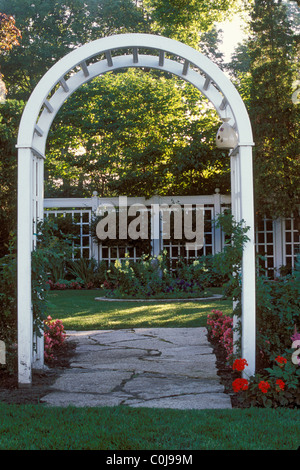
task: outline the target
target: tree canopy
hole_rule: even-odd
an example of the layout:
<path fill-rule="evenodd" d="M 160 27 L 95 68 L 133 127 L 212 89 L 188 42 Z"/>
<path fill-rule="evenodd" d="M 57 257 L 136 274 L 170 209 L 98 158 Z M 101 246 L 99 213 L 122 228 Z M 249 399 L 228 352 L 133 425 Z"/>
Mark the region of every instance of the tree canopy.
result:
<path fill-rule="evenodd" d="M 53 175 L 56 183 L 56 193 L 59 187 L 62 194 L 78 194 L 96 190 L 103 196 L 122 194 L 149 197 L 155 194 L 189 194 L 210 193 L 215 190 L 216 178 L 212 181 L 211 174 L 217 175 L 218 184 L 225 191 L 229 187 L 229 158 L 222 159 L 220 150 L 214 149 L 214 140 L 219 122 L 214 110 L 208 107 L 206 99 L 191 85 L 178 79 L 138 70 L 132 69 L 123 73 L 109 73 L 80 88 L 62 108 L 52 128 L 49 138 L 48 158 L 46 164 L 48 175 Z M 47 191 L 51 194 L 51 184 L 47 184 Z"/>
<path fill-rule="evenodd" d="M 15 18 L 22 33 L 22 40 L 17 51 L 13 49 L 1 57 L 1 66 L 7 78 L 7 87 L 12 98 L 27 99 L 38 81 L 51 66 L 74 48 L 96 39 L 110 35 L 129 32 L 156 33 L 179 40 L 197 48 L 201 42 L 206 43 L 204 34 L 214 26 L 215 21 L 223 19 L 225 14 L 233 10 L 237 1 L 217 0 L 147 0 L 140 1 L 124 0 L 0 0 L 0 10 Z"/>
<path fill-rule="evenodd" d="M 249 71 L 251 79 L 249 109 L 253 127 L 255 146 L 254 157 L 255 179 L 255 197 L 257 210 L 274 217 L 282 215 L 288 216 L 293 212 L 299 218 L 298 212 L 300 180 L 299 127 L 299 107 L 295 106 L 292 100 L 293 88 L 293 83 L 297 75 L 297 53 L 295 36 L 288 19 L 286 6 L 282 3 L 274 0 L 256 0 L 251 17 L 251 34 L 249 45 L 250 66 Z"/>

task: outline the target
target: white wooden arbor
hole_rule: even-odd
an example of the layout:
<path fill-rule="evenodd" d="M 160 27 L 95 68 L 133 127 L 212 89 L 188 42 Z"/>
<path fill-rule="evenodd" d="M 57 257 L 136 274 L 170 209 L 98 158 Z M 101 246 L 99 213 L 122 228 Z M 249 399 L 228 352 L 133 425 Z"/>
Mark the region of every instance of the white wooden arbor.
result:
<path fill-rule="evenodd" d="M 32 385 L 32 368 L 42 368 L 44 364 L 44 345 L 42 336 L 34 339 L 33 328 L 31 289 L 31 252 L 35 244 L 35 222 L 43 218 L 43 172 L 46 142 L 50 127 L 59 109 L 78 87 L 98 76 L 111 71 L 129 67 L 140 67 L 151 68 L 171 73 L 191 83 L 211 101 L 221 119 L 230 118 L 229 122 L 235 129 L 238 135 L 238 146 L 230 152 L 231 168 L 231 187 L 233 215 L 237 221 L 244 219 L 250 230 L 247 234 L 250 239 L 244 248 L 242 267 L 242 357 L 246 358 L 249 364 L 245 371 L 249 375 L 255 374 L 255 260 L 254 237 L 253 183 L 252 164 L 252 131 L 247 111 L 239 94 L 231 82 L 217 66 L 206 57 L 192 48 L 175 40 L 155 35 L 141 34 L 122 34 L 96 40 L 76 49 L 57 62 L 43 77 L 34 90 L 24 110 L 20 124 L 17 144 L 18 152 L 18 379 L 20 387 Z"/>

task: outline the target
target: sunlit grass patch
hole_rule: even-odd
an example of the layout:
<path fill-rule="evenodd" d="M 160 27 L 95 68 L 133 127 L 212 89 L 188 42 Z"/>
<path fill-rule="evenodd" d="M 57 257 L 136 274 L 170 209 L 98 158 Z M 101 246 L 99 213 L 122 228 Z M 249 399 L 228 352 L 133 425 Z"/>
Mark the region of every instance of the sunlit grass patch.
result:
<path fill-rule="evenodd" d="M 51 291 L 49 294 L 49 313 L 53 319 L 60 318 L 63 322 L 65 329 L 74 330 L 101 329 L 136 328 L 141 327 L 197 327 L 206 326 L 207 314 L 214 309 L 222 310 L 225 315 L 232 315 L 232 302 L 228 300 L 212 300 L 190 301 L 150 302 L 144 301 L 130 302 L 125 300 L 121 302 L 95 300 L 99 295 L 99 290 L 66 290 L 64 291 Z"/>

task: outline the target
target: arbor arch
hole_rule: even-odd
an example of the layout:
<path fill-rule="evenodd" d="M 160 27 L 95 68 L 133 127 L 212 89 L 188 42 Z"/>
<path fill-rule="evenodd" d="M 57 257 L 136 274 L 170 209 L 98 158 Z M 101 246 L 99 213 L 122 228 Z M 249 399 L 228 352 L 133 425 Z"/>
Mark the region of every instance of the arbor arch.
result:
<path fill-rule="evenodd" d="M 251 124 L 244 104 L 237 90 L 223 72 L 210 60 L 202 54 L 189 46 L 171 39 L 155 35 L 137 34 L 122 34 L 99 39 L 86 44 L 74 50 L 56 63 L 42 78 L 32 93 L 26 105 L 20 122 L 17 145 L 18 151 L 18 348 L 19 386 L 31 385 L 33 364 L 37 367 L 43 367 L 43 341 L 37 337 L 37 350 L 33 353 L 33 325 L 31 299 L 31 252 L 35 244 L 34 228 L 37 219 L 43 219 L 43 188 L 45 149 L 49 130 L 56 115 L 63 104 L 81 85 L 104 73 L 128 67 L 142 67 L 156 69 L 173 74 L 191 83 L 212 103 L 221 119 L 228 118 L 231 126 L 235 129 L 238 136 L 238 145 L 230 152 L 231 172 L 232 211 L 236 221 L 244 220 L 250 228 L 248 234 L 249 240 L 244 248 L 242 266 L 242 354 L 248 361 L 247 373 L 251 375 L 255 372 L 255 266 L 252 149 L 253 143 Z"/>

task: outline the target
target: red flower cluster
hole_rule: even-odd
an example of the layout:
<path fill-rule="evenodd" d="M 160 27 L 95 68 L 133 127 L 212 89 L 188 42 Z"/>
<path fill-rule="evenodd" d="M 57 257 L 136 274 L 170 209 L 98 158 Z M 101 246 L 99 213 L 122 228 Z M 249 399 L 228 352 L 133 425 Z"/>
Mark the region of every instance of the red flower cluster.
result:
<path fill-rule="evenodd" d="M 80 289 L 82 288 L 80 284 L 76 281 L 73 281 L 67 284 L 68 283 L 53 282 L 53 281 L 49 279 L 49 280 L 45 282 L 49 285 L 51 290 L 64 290 L 68 288 L 73 289 Z"/>
<path fill-rule="evenodd" d="M 284 390 L 285 386 L 285 382 L 280 379 L 277 379 L 276 381 L 276 385 L 278 385 L 277 391 Z"/>
<path fill-rule="evenodd" d="M 279 367 L 283 367 L 283 365 L 287 363 L 287 359 L 281 356 L 277 356 L 275 359 L 275 361 L 281 366 Z"/>
<path fill-rule="evenodd" d="M 262 393 L 267 393 L 269 388 L 270 388 L 270 384 L 266 381 L 260 381 L 260 384 L 259 382 L 258 386 Z"/>
<path fill-rule="evenodd" d="M 234 392 L 238 392 L 242 390 L 247 390 L 249 384 L 247 379 L 239 378 L 238 378 L 233 381 L 232 385 Z"/>
<path fill-rule="evenodd" d="M 248 366 L 247 360 L 239 358 L 241 359 L 236 359 L 233 364 L 233 370 L 242 371 L 244 370 L 245 366 Z"/>
<path fill-rule="evenodd" d="M 267 394 L 272 384 L 272 388 L 275 388 L 278 393 L 284 390 L 286 385 L 282 379 L 276 379 L 275 383 L 275 387 L 273 387 L 274 383 L 271 379 L 271 384 L 266 380 L 261 380 L 258 384 L 258 388 L 263 394 Z M 240 392 L 238 391 L 248 390 L 249 386 L 248 380 L 243 378 L 236 378 L 232 383 L 232 387 L 234 392 Z M 248 366 L 248 362 L 244 359 L 240 358 L 234 361 L 232 368 L 237 371 L 243 371 L 246 365 Z M 276 359 L 275 359 L 282 368 L 287 362 L 286 358 L 278 355 Z"/>

